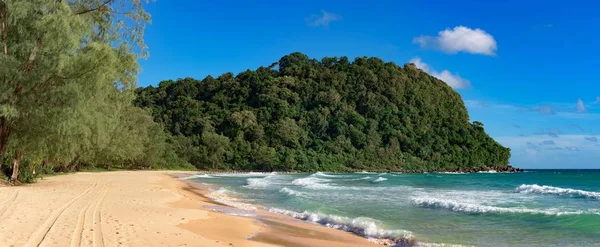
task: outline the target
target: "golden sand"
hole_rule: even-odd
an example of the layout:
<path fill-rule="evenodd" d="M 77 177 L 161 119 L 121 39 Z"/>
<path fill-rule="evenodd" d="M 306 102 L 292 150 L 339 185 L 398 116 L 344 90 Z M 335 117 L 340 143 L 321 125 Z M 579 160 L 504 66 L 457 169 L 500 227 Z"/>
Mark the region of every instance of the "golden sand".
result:
<path fill-rule="evenodd" d="M 255 213 L 268 216 L 269 219 L 235 216 L 217 212 L 206 208 L 212 206 L 226 206 L 213 201 L 206 196 L 209 191 L 197 188 L 185 182 L 172 177 L 175 172 L 151 171 L 121 171 L 123 172 L 80 173 L 46 178 L 35 184 L 16 187 L 0 187 L 0 246 L 198 246 L 202 247 L 221 246 L 259 247 L 264 246 L 378 246 L 361 237 L 349 233 L 304 222 L 286 216 L 260 211 Z"/>

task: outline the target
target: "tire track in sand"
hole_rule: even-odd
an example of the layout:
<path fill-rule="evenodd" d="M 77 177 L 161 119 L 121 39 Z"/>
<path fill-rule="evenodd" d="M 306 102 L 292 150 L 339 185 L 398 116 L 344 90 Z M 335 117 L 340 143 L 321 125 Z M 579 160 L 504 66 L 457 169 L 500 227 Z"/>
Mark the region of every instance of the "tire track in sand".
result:
<path fill-rule="evenodd" d="M 63 213 L 67 209 L 70 207 L 77 201 L 89 193 L 92 189 L 96 187 L 99 182 L 100 181 L 96 181 L 92 186 L 82 192 L 78 195 L 70 200 L 62 206 L 54 211 L 38 229 L 34 233 L 28 240 L 28 241 L 24 246 L 31 247 L 35 246 L 39 246 L 44 240 L 48 233 L 52 228 L 58 219 Z"/>
<path fill-rule="evenodd" d="M 4 218 L 4 214 L 7 210 L 7 209 L 11 207 L 9 207 L 11 203 L 15 202 L 19 194 L 19 190 L 16 190 L 15 193 L 13 193 L 12 197 L 8 199 L 0 209 L 0 219 L 2 219 Z"/>
<path fill-rule="evenodd" d="M 101 195 L 97 201 L 94 210 L 92 218 L 93 219 L 93 223 L 92 225 L 94 230 L 93 241 L 93 246 L 95 247 L 104 246 L 104 242 L 102 228 L 102 219 L 101 221 L 102 213 L 102 208 L 104 201 L 105 198 L 109 191 L 110 187 L 106 186 L 106 188 Z"/>
<path fill-rule="evenodd" d="M 81 241 L 83 234 L 84 227 L 86 216 L 89 212 L 92 205 L 98 200 L 102 197 L 102 193 L 109 188 L 107 187 L 109 186 L 104 186 L 104 188 L 98 190 L 98 193 L 93 193 L 95 194 L 93 198 L 80 210 L 76 223 L 76 226 L 71 236 L 71 240 L 70 247 L 82 246 L 81 245 Z"/>

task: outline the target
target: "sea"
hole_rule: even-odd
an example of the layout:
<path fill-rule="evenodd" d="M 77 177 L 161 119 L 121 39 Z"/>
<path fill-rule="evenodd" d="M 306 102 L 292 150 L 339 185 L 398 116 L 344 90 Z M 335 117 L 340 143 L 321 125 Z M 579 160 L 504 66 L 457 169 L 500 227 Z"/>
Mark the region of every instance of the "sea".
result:
<path fill-rule="evenodd" d="M 255 205 L 269 211 L 287 215 L 316 224 L 351 232 L 368 238 L 394 240 L 413 239 L 422 246 L 600 246 L 600 170 L 527 170 L 521 173 L 441 173 L 408 174 L 394 173 L 327 173 L 287 174 L 273 173 L 205 174 L 194 175 L 184 178 L 200 184 L 208 185 L 214 191 L 209 195 L 233 206 Z"/>

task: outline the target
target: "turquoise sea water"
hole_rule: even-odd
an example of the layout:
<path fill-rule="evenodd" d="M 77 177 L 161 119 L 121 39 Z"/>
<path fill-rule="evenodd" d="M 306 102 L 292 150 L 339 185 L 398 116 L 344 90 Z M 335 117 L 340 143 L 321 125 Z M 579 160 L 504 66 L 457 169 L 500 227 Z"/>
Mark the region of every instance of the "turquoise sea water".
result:
<path fill-rule="evenodd" d="M 412 237 L 422 242 L 452 244 L 471 246 L 600 246 L 600 170 L 532 170 L 522 173 L 493 173 L 459 174 L 440 173 L 423 174 L 365 173 L 343 174 L 320 173 L 308 174 L 262 174 L 256 173 L 199 175 L 190 177 L 193 181 L 212 184 L 215 192 L 254 204 L 261 205 L 274 212 L 283 213 L 305 220 L 353 232 L 367 237 L 386 238 L 394 239 Z"/>

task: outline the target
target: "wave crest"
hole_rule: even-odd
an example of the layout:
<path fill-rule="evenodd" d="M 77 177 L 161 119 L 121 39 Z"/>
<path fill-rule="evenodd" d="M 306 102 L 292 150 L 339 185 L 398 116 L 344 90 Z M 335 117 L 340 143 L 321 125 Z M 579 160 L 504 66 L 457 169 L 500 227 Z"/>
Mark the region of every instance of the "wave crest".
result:
<path fill-rule="evenodd" d="M 253 205 L 237 201 L 236 199 L 229 196 L 230 191 L 224 188 L 221 188 L 217 190 L 209 193 L 206 196 L 217 202 L 236 208 L 252 211 L 254 211 L 258 209 Z"/>
<path fill-rule="evenodd" d="M 304 187 L 312 189 L 326 189 L 331 188 L 333 187 L 327 184 L 325 184 L 331 180 L 326 179 L 318 178 L 314 176 L 310 176 L 296 179 L 292 181 L 292 184 L 298 186 Z"/>
<path fill-rule="evenodd" d="M 273 178 L 278 174 L 274 172 L 271 172 L 273 173 L 269 173 L 267 176 L 260 178 L 248 178 L 246 181 L 247 184 L 243 187 L 254 189 L 263 189 L 274 183 Z"/>
<path fill-rule="evenodd" d="M 214 178 L 213 176 L 206 174 L 194 174 L 196 175 L 185 176 L 187 177 L 178 178 L 181 180 L 187 180 L 197 178 Z"/>
<path fill-rule="evenodd" d="M 300 213 L 288 210 L 275 208 L 270 208 L 269 211 L 275 213 L 287 215 L 298 219 L 320 224 L 332 228 L 354 233 L 367 238 L 388 239 L 398 242 L 403 242 L 412 239 L 413 235 L 410 231 L 402 230 L 386 230 L 379 227 L 376 220 L 364 217 L 352 218 L 334 215 L 329 215 L 320 213 L 316 213 L 307 211 Z"/>
<path fill-rule="evenodd" d="M 581 210 L 575 211 L 562 211 L 559 209 L 554 208 L 550 209 L 541 209 L 519 208 L 511 208 L 465 203 L 453 200 L 445 199 L 441 199 L 430 197 L 417 197 L 412 199 L 412 203 L 423 207 L 427 207 L 447 209 L 457 212 L 470 213 L 520 213 L 539 214 L 555 216 L 570 215 L 591 214 L 600 215 L 600 212 L 596 211 L 585 211 Z"/>
<path fill-rule="evenodd" d="M 383 177 L 379 177 L 371 182 L 375 183 L 379 183 L 387 180 L 389 179 Z"/>
<path fill-rule="evenodd" d="M 281 192 L 290 196 L 294 196 L 303 197 L 305 196 L 305 193 L 293 190 L 286 187 L 284 187 L 278 191 Z"/>
<path fill-rule="evenodd" d="M 593 192 L 575 189 L 555 187 L 551 186 L 533 184 L 529 185 L 523 184 L 515 189 L 515 192 L 519 193 L 523 193 L 548 194 L 564 196 L 580 197 L 592 199 L 600 199 L 600 192 Z"/>
<path fill-rule="evenodd" d="M 329 177 L 345 177 L 342 175 L 336 175 L 328 174 L 321 172 L 317 172 L 313 174 L 310 176 L 314 176 Z"/>

